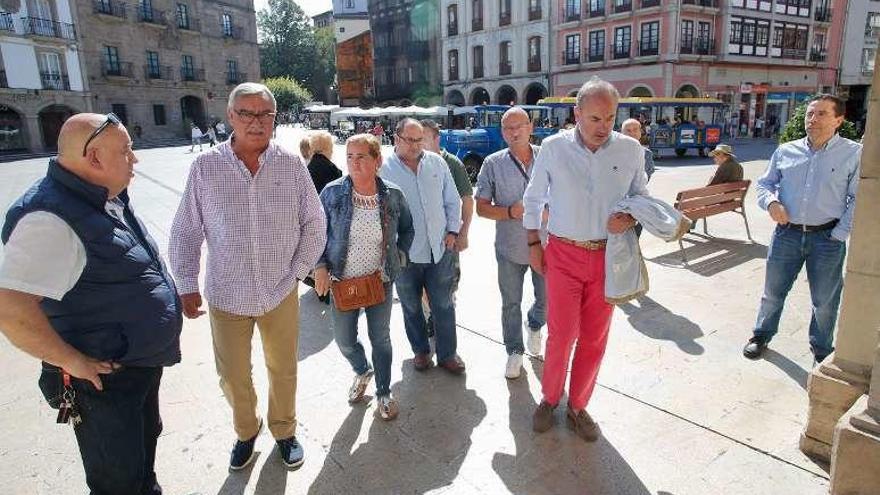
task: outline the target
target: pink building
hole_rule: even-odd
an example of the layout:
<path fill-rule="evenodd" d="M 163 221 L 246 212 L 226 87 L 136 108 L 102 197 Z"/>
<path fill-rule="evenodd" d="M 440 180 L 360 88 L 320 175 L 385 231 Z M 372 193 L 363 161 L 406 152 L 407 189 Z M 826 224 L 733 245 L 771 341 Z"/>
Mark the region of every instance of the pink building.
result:
<path fill-rule="evenodd" d="M 763 117 L 769 129 L 786 121 L 797 102 L 818 91 L 830 92 L 834 89 L 847 0 L 557 0 L 552 36 L 556 47 L 551 58 L 551 91 L 555 96 L 573 95 L 584 81 L 595 75 L 614 83 L 623 96 L 686 97 L 715 97 L 729 103 L 741 122 L 751 130 L 757 117 Z"/>

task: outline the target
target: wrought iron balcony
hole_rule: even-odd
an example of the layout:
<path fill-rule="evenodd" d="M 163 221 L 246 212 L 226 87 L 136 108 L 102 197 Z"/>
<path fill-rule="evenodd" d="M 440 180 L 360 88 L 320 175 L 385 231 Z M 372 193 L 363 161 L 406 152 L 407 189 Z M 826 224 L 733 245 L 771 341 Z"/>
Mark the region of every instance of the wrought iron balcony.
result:
<path fill-rule="evenodd" d="M 527 64 L 528 72 L 541 72 L 541 57 L 529 57 Z"/>
<path fill-rule="evenodd" d="M 149 24 L 162 25 L 166 25 L 166 15 L 164 11 L 158 10 L 146 5 L 141 5 L 136 8 L 138 21 Z"/>
<path fill-rule="evenodd" d="M 243 36 L 243 27 L 236 25 L 225 25 L 221 24 L 221 32 L 223 37 L 228 39 L 241 40 Z"/>
<path fill-rule="evenodd" d="M 655 56 L 659 54 L 659 40 L 653 40 L 651 41 L 644 41 L 639 44 L 639 56 Z"/>
<path fill-rule="evenodd" d="M 499 26 L 505 26 L 510 24 L 511 22 L 511 14 L 508 10 L 508 12 L 504 12 L 500 13 L 499 18 Z"/>
<path fill-rule="evenodd" d="M 612 58 L 616 60 L 629 58 L 631 54 L 631 44 L 624 44 L 616 43 L 611 45 L 612 54 Z"/>
<path fill-rule="evenodd" d="M 93 0 L 93 12 L 97 14 L 101 14 L 125 19 L 127 16 L 127 4 L 114 0 Z"/>
<path fill-rule="evenodd" d="M 26 35 L 32 35 L 72 40 L 76 40 L 76 35 L 73 23 L 72 24 L 46 19 L 31 17 L 22 17 L 23 27 Z"/>
<path fill-rule="evenodd" d="M 149 80 L 172 80 L 173 75 L 172 67 L 167 65 L 145 65 L 144 68 L 145 78 Z"/>
<path fill-rule="evenodd" d="M 233 72 L 226 72 L 226 80 L 227 84 L 231 85 L 236 84 L 240 84 L 247 81 L 247 74 L 242 72 L 235 71 Z"/>
<path fill-rule="evenodd" d="M 198 32 L 201 31 L 200 21 L 189 16 L 185 16 L 177 15 L 177 27 L 180 29 Z"/>
<path fill-rule="evenodd" d="M 528 16 L 528 21 L 540 20 L 542 17 L 542 9 L 540 5 L 536 7 L 529 7 Z"/>
<path fill-rule="evenodd" d="M 459 80 L 459 72 L 457 67 L 453 68 L 448 69 L 448 80 L 451 81 L 455 81 Z"/>
<path fill-rule="evenodd" d="M 563 65 L 572 65 L 580 63 L 580 55 L 577 51 L 568 50 L 563 51 L 562 55 Z"/>
<path fill-rule="evenodd" d="M 474 17 L 472 20 L 472 31 L 479 31 L 483 29 L 483 18 L 481 17 Z"/>
<path fill-rule="evenodd" d="M 511 74 L 512 70 L 512 65 L 510 61 L 501 61 L 499 64 L 499 74 L 502 75 L 507 75 Z"/>
<path fill-rule="evenodd" d="M 458 35 L 458 23 L 456 22 L 449 22 L 447 26 L 447 36 L 454 36 Z"/>
<path fill-rule="evenodd" d="M 715 55 L 715 39 L 699 38 L 695 42 L 694 49 L 695 53 L 699 55 Z"/>
<path fill-rule="evenodd" d="M 815 48 L 811 50 L 809 60 L 813 62 L 825 62 L 827 57 L 827 52 L 823 49 L 817 49 Z"/>
<path fill-rule="evenodd" d="M 601 17 L 606 15 L 606 6 L 604 2 L 600 2 L 595 6 L 596 8 L 594 10 L 592 3 L 589 8 L 588 15 L 590 18 Z"/>
<path fill-rule="evenodd" d="M 68 76 L 57 72 L 42 72 L 41 70 L 40 74 L 42 89 L 49 90 L 69 90 L 70 88 Z"/>
<path fill-rule="evenodd" d="M 605 60 L 604 52 L 600 51 L 598 52 L 589 52 L 585 55 L 588 62 L 601 62 Z"/>
<path fill-rule="evenodd" d="M 817 7 L 814 13 L 814 18 L 817 22 L 830 23 L 832 18 L 832 12 L 831 8 L 827 7 Z"/>
<path fill-rule="evenodd" d="M 576 21 L 580 20 L 580 12 L 576 10 L 566 10 L 565 13 L 565 22 L 569 22 Z"/>
<path fill-rule="evenodd" d="M 484 77 L 484 68 L 481 66 L 474 66 L 473 69 L 473 78 L 475 79 L 479 79 Z"/>
<path fill-rule="evenodd" d="M 792 59 L 805 60 L 807 55 L 807 50 L 798 48 L 782 48 L 781 53 L 781 58 L 788 59 Z"/>
<path fill-rule="evenodd" d="M 682 5 L 693 5 L 703 7 L 718 8 L 718 0 L 682 0 Z"/>
<path fill-rule="evenodd" d="M 657 7 L 661 5 L 661 0 L 641 0 L 640 5 L 641 8 L 644 8 Z"/>
<path fill-rule="evenodd" d="M 613 7 L 614 13 L 619 13 L 628 12 L 632 11 L 632 0 L 615 0 Z"/>
<path fill-rule="evenodd" d="M 15 28 L 13 20 L 12 14 L 4 12 L 0 13 L 0 30 L 11 31 L 15 32 Z"/>
<path fill-rule="evenodd" d="M 132 78 L 132 62 L 119 62 L 109 63 L 105 60 L 102 64 L 102 75 L 106 77 L 119 77 Z"/>
<path fill-rule="evenodd" d="M 198 69 L 190 67 L 181 67 L 180 72 L 182 81 L 205 81 L 205 74 L 204 69 Z"/>

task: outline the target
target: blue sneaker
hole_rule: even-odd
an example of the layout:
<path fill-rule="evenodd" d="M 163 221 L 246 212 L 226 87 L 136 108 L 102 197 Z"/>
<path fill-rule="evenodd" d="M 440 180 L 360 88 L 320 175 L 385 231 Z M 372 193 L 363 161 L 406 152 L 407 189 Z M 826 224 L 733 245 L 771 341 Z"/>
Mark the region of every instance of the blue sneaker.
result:
<path fill-rule="evenodd" d="M 255 453 L 254 449 L 255 443 L 264 425 L 261 418 L 258 428 L 258 432 L 251 438 L 245 441 L 237 440 L 234 445 L 231 454 L 230 464 L 229 469 L 235 471 L 242 470 L 252 463 L 255 457 Z"/>
<path fill-rule="evenodd" d="M 277 440 L 280 455 L 284 464 L 289 468 L 298 468 L 304 463 L 304 452 L 302 447 L 297 440 L 295 436 L 289 438 Z"/>

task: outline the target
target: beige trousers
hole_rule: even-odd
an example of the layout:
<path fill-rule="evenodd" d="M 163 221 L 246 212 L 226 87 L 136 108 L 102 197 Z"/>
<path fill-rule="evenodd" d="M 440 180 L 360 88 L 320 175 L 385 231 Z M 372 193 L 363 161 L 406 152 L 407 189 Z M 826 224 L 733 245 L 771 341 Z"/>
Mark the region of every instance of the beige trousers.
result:
<path fill-rule="evenodd" d="M 252 379 L 251 345 L 255 323 L 259 329 L 269 381 L 268 416 L 268 428 L 275 439 L 283 439 L 295 435 L 295 401 L 297 377 L 298 329 L 298 294 L 295 286 L 293 292 L 275 308 L 263 315 L 256 317 L 237 315 L 211 307 L 209 311 L 217 373 L 220 378 L 220 386 L 232 409 L 234 427 L 238 440 L 247 440 L 258 434 L 259 420 L 256 410 L 257 400 Z"/>

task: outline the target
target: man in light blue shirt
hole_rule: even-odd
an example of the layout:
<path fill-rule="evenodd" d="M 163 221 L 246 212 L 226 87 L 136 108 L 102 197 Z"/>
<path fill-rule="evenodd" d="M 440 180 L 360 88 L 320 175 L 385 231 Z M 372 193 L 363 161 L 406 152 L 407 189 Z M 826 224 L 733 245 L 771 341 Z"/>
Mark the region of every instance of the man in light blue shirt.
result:
<path fill-rule="evenodd" d="M 862 146 L 838 135 L 837 131 L 844 121 L 844 101 L 835 96 L 821 93 L 809 101 L 805 117 L 805 126 L 807 137 L 783 144 L 772 154 L 767 171 L 757 182 L 758 205 L 767 211 L 777 224 L 769 249 L 764 291 L 753 336 L 742 351 L 745 357 L 753 359 L 760 357 L 777 330 L 785 299 L 802 266 L 806 266 L 812 302 L 812 314 L 809 331 L 810 345 L 816 362 L 822 362 L 833 350 L 833 335 L 843 283 L 842 272 L 847 240 L 851 231 Z"/>
<path fill-rule="evenodd" d="M 618 202 L 630 196 L 647 195 L 643 148 L 635 139 L 613 131 L 619 97 L 617 90 L 607 82 L 594 78 L 582 86 L 578 93 L 575 110 L 577 125 L 575 129 L 563 131 L 544 140 L 523 199 L 525 209 L 523 224 L 527 231 L 530 266 L 544 275 L 548 304 L 548 333 L 542 382 L 543 398 L 533 417 L 533 430 L 540 432 L 548 431 L 554 424 L 554 411 L 563 394 L 573 348 L 575 354 L 571 360 L 567 423 L 584 441 L 596 441 L 599 435 L 599 428 L 586 411 L 606 346 L 613 308 L 605 299 L 605 243 L 609 233 L 619 234 L 634 226 L 636 221 L 626 213 L 611 213 Z M 545 205 L 549 206 L 548 239 L 545 249 L 538 236 Z"/>
<path fill-rule="evenodd" d="M 417 120 L 406 118 L 399 122 L 395 130 L 395 152 L 384 161 L 380 171 L 380 177 L 399 186 L 403 192 L 412 214 L 415 236 L 408 254 L 409 262 L 396 280 L 397 291 L 403 309 L 406 332 L 415 356 L 413 362 L 416 370 L 423 371 L 432 366 L 427 329 L 421 301 L 423 291 L 427 292 L 434 325 L 438 365 L 455 374 L 464 373 L 465 365 L 456 353 L 455 307 L 452 296 L 454 279 L 453 255 L 457 236 L 461 225 L 461 202 L 451 174 L 445 161 L 437 154 L 424 150 L 424 128 Z"/>

